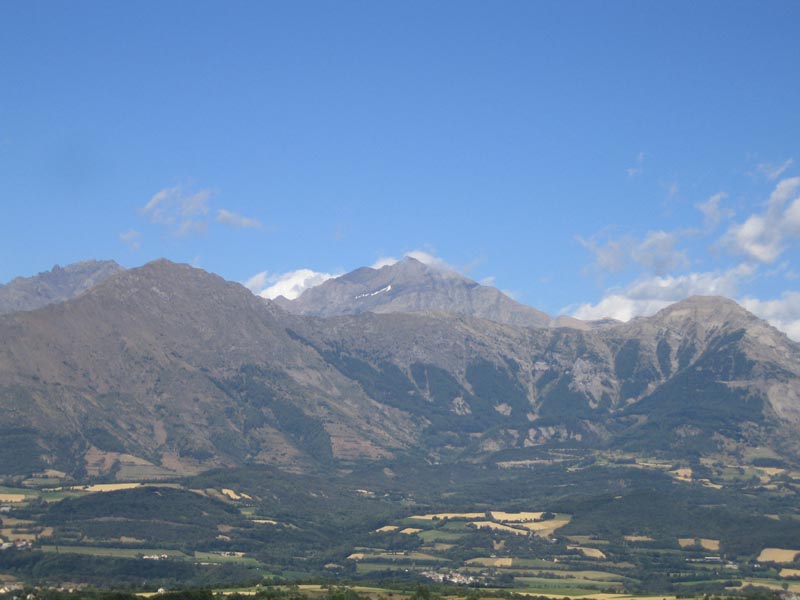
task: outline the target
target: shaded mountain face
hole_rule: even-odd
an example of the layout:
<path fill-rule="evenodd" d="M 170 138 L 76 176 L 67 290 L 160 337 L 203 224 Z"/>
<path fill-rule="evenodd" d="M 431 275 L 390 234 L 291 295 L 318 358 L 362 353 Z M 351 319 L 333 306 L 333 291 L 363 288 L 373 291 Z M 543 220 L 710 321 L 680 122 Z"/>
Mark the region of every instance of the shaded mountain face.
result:
<path fill-rule="evenodd" d="M 0 285 L 0 315 L 18 311 L 33 310 L 51 304 L 68 300 L 77 296 L 125 269 L 113 261 L 103 261 L 89 260 L 62 267 L 56 265 L 52 270 L 27 278 L 19 277 L 4 285 Z"/>
<path fill-rule="evenodd" d="M 800 348 L 787 337 L 728 299 L 696 297 L 674 305 L 652 317 L 588 332 L 571 329 L 522 329 L 480 320 L 440 316 L 399 315 L 366 315 L 296 322 L 299 334 L 344 374 L 359 381 L 368 393 L 390 406 L 403 407 L 417 420 L 428 450 L 440 457 L 494 453 L 522 457 L 543 449 L 566 445 L 591 449 L 619 449 L 677 457 L 704 456 L 719 452 L 742 453 L 747 447 L 765 446 L 783 455 L 797 457 L 796 433 L 800 418 Z"/>
<path fill-rule="evenodd" d="M 0 317 L 0 411 L 3 415 L 0 439 L 0 472 L 46 463 L 73 472 L 98 473 L 133 465 L 141 458 L 152 472 L 191 472 L 206 467 L 255 461 L 299 468 L 336 458 L 384 456 L 409 443 L 407 417 L 398 410 L 386 410 L 326 363 L 317 353 L 292 339 L 281 323 L 282 310 L 265 304 L 241 286 L 185 265 L 159 261 L 114 277 L 72 301 Z"/>
<path fill-rule="evenodd" d="M 356 461 L 415 456 L 415 460 L 492 462 L 533 459 L 555 452 L 619 449 L 648 456 L 688 457 L 739 455 L 757 447 L 794 462 L 798 456 L 796 433 L 800 420 L 800 347 L 731 301 L 720 298 L 693 298 L 670 307 L 654 316 L 593 330 L 523 327 L 443 312 L 361 313 L 327 318 L 287 313 L 274 303 L 264 302 L 239 285 L 187 266 L 159 261 L 118 275 L 77 298 L 38 310 L 0 317 L 0 411 L 4 416 L 0 438 L 0 473 L 54 466 L 77 473 L 183 473 L 224 465 L 267 463 L 298 470 Z"/>
<path fill-rule="evenodd" d="M 409 312 L 413 313 L 442 312 L 474 317 L 520 326 L 547 327 L 555 322 L 549 315 L 531 307 L 520 304 L 493 287 L 481 285 L 451 270 L 428 266 L 413 258 L 407 257 L 397 263 L 377 269 L 365 267 L 339 277 L 331 279 L 318 286 L 309 289 L 292 302 L 281 297 L 277 301 L 280 306 L 293 313 L 326 317 L 335 315 L 358 314 L 366 312 L 381 313 Z M 580 324 L 577 320 L 570 319 L 569 323 Z"/>

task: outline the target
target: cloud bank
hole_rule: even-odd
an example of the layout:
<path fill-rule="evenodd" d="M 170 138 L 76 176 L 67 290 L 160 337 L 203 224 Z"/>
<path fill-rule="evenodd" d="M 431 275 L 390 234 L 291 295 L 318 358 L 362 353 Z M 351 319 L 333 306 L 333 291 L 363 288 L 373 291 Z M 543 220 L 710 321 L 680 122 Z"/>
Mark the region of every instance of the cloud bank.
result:
<path fill-rule="evenodd" d="M 651 315 L 673 303 L 694 295 L 720 295 L 739 300 L 744 307 L 786 333 L 793 339 L 800 341 L 800 291 L 784 291 L 778 298 L 760 299 L 744 291 L 748 284 L 779 276 L 790 282 L 796 275 L 787 259 L 773 268 L 764 269 L 759 266 L 772 264 L 800 240 L 800 176 L 779 180 L 764 204 L 741 221 L 733 223 L 710 246 L 728 252 L 731 257 L 739 257 L 738 262 L 726 268 L 686 272 L 694 264 L 687 249 L 680 247 L 682 241 L 711 234 L 721 223 L 733 217 L 733 211 L 725 205 L 728 193 L 720 192 L 695 205 L 704 218 L 705 230 L 687 229 L 680 231 L 649 231 L 641 241 L 629 234 L 609 239 L 602 231 L 587 239 L 576 238 L 591 254 L 590 272 L 616 273 L 635 268 L 638 272 L 631 281 L 608 288 L 596 303 L 582 303 L 562 310 L 580 319 L 593 320 L 611 317 L 625 322 L 633 317 Z M 775 179 L 792 165 L 792 160 L 763 173 L 769 179 Z"/>
<path fill-rule="evenodd" d="M 294 271 L 271 275 L 266 271 L 256 274 L 243 284 L 257 295 L 271 300 L 281 296 L 289 300 L 295 299 L 308 289 L 339 275 L 314 271 L 310 269 L 299 269 Z"/>

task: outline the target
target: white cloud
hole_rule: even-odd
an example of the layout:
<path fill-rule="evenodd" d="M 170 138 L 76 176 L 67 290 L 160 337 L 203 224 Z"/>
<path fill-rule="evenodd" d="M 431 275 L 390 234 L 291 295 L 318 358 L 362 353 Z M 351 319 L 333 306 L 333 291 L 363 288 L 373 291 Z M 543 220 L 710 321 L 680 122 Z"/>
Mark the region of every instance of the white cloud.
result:
<path fill-rule="evenodd" d="M 764 263 L 774 262 L 786 249 L 788 242 L 793 238 L 800 237 L 800 176 L 780 181 L 768 200 L 766 212 L 751 215 L 742 223 L 732 225 L 722 238 L 722 243 L 732 252 L 745 255 Z"/>
<path fill-rule="evenodd" d="M 800 292 L 794 291 L 784 291 L 780 298 L 771 300 L 761 300 L 750 297 L 743 298 L 740 302 L 745 308 L 784 332 L 792 339 L 800 342 Z"/>
<path fill-rule="evenodd" d="M 717 295 L 732 297 L 737 295 L 740 284 L 755 273 L 756 268 L 745 262 L 733 268 L 722 272 L 691 273 L 679 276 L 653 276 L 641 277 L 623 288 L 611 290 L 596 304 L 586 303 L 579 306 L 572 311 L 573 316 L 587 321 L 609 317 L 623 321 L 627 321 L 636 316 L 646 316 L 651 315 L 671 304 L 694 295 Z"/>
<path fill-rule="evenodd" d="M 586 240 L 580 236 L 576 236 L 577 241 L 594 255 L 593 267 L 598 270 L 603 271 L 615 272 L 620 271 L 626 267 L 628 263 L 630 255 L 630 249 L 634 242 L 628 235 L 617 239 L 610 239 L 602 243 L 597 241 L 597 234 Z"/>
<path fill-rule="evenodd" d="M 297 298 L 306 290 L 321 284 L 337 275 L 319 272 L 308 269 L 299 269 L 287 273 L 271 275 L 266 271 L 257 274 L 246 281 L 244 285 L 254 293 L 268 299 L 274 299 L 281 295 L 290 300 Z"/>
<path fill-rule="evenodd" d="M 781 164 L 763 163 L 758 164 L 756 168 L 760 174 L 764 176 L 767 180 L 772 181 L 776 180 L 788 170 L 793 165 L 794 161 L 791 157 Z"/>
<path fill-rule="evenodd" d="M 125 244 L 132 250 L 139 250 L 141 246 L 140 241 L 140 233 L 135 230 L 129 230 L 119 234 L 119 238 L 121 242 Z"/>
<path fill-rule="evenodd" d="M 679 236 L 674 233 L 669 233 L 662 231 L 653 231 L 648 233 L 643 242 L 633 249 L 631 255 L 633 260 L 657 275 L 664 275 L 668 272 L 688 265 L 689 261 L 685 251 L 680 251 L 675 248 Z"/>
<path fill-rule="evenodd" d="M 192 233 L 206 231 L 208 224 L 207 216 L 209 212 L 208 202 L 215 192 L 209 189 L 192 192 L 179 185 L 169 188 L 165 188 L 154 194 L 140 211 L 154 223 L 165 226 L 176 236 L 183 236 Z"/>
<path fill-rule="evenodd" d="M 255 294 L 259 294 L 262 290 L 268 287 L 268 271 L 263 271 L 249 278 L 243 285 Z"/>
<path fill-rule="evenodd" d="M 722 208 L 719 203 L 728 198 L 728 194 L 724 192 L 720 192 L 711 196 L 704 202 L 696 204 L 695 207 L 704 215 L 706 227 L 712 229 L 716 227 L 723 220 L 733 216 L 733 210 Z"/>
<path fill-rule="evenodd" d="M 663 275 L 672 270 L 687 266 L 689 262 L 686 252 L 676 248 L 679 238 L 687 232 L 649 231 L 641 242 L 629 235 L 625 235 L 618 238 L 611 238 L 599 243 L 598 238 L 600 234 L 596 234 L 588 239 L 576 236 L 577 241 L 592 253 L 594 257 L 590 269 L 602 272 L 618 272 L 627 268 L 632 261 L 658 275 Z"/>
<path fill-rule="evenodd" d="M 456 269 L 443 260 L 430 253 L 420 250 L 413 250 L 404 255 L 407 257 L 413 258 L 430 267 L 456 271 Z"/>
<path fill-rule="evenodd" d="M 243 216 L 225 209 L 219 209 L 215 220 L 220 223 L 239 228 L 250 228 L 259 229 L 263 226 L 259 220 Z"/>

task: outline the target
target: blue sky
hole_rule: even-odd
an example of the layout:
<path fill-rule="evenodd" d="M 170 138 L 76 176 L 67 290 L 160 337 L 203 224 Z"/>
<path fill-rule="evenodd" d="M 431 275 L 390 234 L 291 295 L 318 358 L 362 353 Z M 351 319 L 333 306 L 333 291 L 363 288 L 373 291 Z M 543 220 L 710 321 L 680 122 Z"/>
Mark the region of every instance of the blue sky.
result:
<path fill-rule="evenodd" d="M 411 252 L 441 261 L 545 311 L 590 317 L 647 314 L 690 293 L 730 295 L 800 340 L 800 126 L 797 27 L 800 11 L 798 2 L 529 2 L 432 2 L 2 2 L 0 14 L 0 282 L 88 258 L 112 258 L 129 268 L 159 257 L 195 264 L 233 280 L 251 283 L 258 292 L 280 282 L 284 290 L 303 279 L 298 269 L 332 275 Z"/>

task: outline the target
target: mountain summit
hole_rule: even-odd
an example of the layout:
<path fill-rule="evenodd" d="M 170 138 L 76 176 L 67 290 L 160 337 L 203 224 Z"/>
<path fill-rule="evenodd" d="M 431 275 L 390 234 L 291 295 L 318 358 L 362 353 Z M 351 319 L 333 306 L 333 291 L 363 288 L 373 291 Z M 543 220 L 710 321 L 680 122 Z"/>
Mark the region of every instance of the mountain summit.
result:
<path fill-rule="evenodd" d="M 49 271 L 43 272 L 31 277 L 17 277 L 7 284 L 0 286 L 0 315 L 18 311 L 33 310 L 51 304 L 71 299 L 83 293 L 125 269 L 114 261 L 87 260 L 64 267 L 57 265 Z"/>
<path fill-rule="evenodd" d="M 571 319 L 554 319 L 545 313 L 517 302 L 494 287 L 482 285 L 450 269 L 427 265 L 411 257 L 406 257 L 396 263 L 377 269 L 364 267 L 307 290 L 299 297 L 292 301 L 281 298 L 277 301 L 283 308 L 296 314 L 326 317 L 330 316 L 365 313 L 425 313 L 442 312 L 485 319 L 511 325 L 533 327 L 547 327 L 557 325 L 577 326 L 581 322 Z"/>

